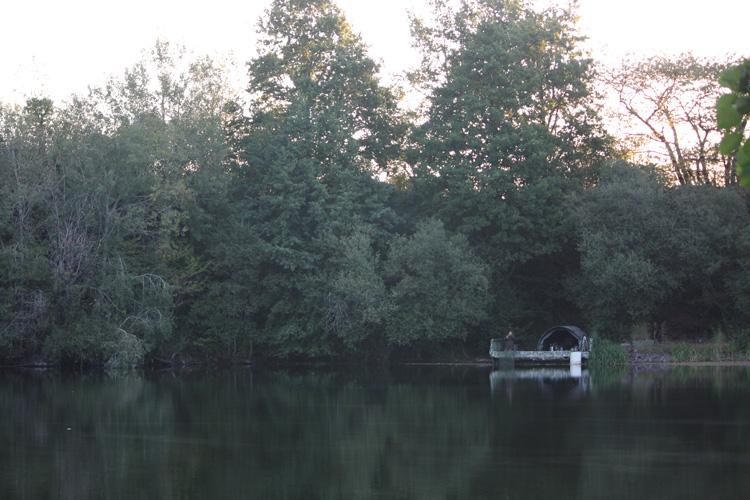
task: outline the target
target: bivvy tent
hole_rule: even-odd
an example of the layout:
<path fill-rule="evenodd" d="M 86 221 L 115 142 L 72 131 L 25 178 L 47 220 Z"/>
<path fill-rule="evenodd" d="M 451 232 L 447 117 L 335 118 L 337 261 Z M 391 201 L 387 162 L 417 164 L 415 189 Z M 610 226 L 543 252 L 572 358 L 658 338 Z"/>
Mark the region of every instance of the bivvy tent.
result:
<path fill-rule="evenodd" d="M 537 347 L 537 351 L 555 351 L 553 350 L 568 351 L 572 350 L 587 351 L 589 349 L 587 336 L 580 328 L 573 326 L 556 326 L 546 331 L 542 336 Z"/>

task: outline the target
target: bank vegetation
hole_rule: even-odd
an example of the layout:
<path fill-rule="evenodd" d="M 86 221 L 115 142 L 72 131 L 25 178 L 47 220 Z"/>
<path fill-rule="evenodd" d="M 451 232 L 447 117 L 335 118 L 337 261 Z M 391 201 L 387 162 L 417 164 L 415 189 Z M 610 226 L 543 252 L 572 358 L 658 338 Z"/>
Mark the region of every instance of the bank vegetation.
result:
<path fill-rule="evenodd" d="M 435 0 L 433 17 L 412 20 L 414 41 L 424 58 L 409 76 L 408 90 L 383 83 L 364 42 L 332 1 L 274 0 L 260 24 L 257 56 L 247 63 L 246 93 L 233 89 L 222 65 L 160 41 L 123 75 L 60 104 L 38 95 L 20 106 L 0 106 L 0 356 L 5 364 L 33 361 L 124 366 L 181 360 L 249 362 L 258 359 L 432 359 L 486 353 L 489 340 L 512 325 L 523 347 L 552 325 L 572 324 L 617 343 L 643 330 L 649 339 L 691 341 L 720 332 L 746 348 L 750 332 L 750 218 L 747 193 L 739 188 L 735 150 L 722 149 L 713 106 L 721 90 L 716 82 L 727 63 L 693 58 L 653 61 L 605 75 L 583 49 L 572 7 L 539 9 L 511 0 L 470 0 L 457 7 Z M 607 125 L 601 94 L 608 84 L 646 128 L 639 136 Z M 649 96 L 658 87 L 671 89 L 656 103 Z"/>

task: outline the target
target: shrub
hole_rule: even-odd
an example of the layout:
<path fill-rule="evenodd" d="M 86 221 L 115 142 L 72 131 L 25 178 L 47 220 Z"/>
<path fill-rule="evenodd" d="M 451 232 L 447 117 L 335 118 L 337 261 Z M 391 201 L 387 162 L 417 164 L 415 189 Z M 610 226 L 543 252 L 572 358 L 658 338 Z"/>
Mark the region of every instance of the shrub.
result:
<path fill-rule="evenodd" d="M 109 369 L 118 368 L 134 368 L 143 364 L 148 350 L 146 343 L 141 339 L 133 335 L 122 330 L 118 330 L 116 339 L 103 345 L 110 356 L 104 366 Z"/>

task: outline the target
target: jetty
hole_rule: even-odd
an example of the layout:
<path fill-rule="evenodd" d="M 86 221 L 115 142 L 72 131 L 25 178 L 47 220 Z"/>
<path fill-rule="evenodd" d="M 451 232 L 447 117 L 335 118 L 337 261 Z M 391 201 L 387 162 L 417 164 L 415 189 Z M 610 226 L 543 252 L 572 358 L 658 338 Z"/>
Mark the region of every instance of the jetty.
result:
<path fill-rule="evenodd" d="M 491 339 L 489 355 L 496 364 L 531 365 L 581 365 L 588 362 L 590 351 L 590 342 L 585 333 L 579 328 L 572 326 L 558 326 L 550 329 L 545 332 L 538 343 L 535 350 L 516 350 L 515 346 L 510 349 L 505 339 Z"/>

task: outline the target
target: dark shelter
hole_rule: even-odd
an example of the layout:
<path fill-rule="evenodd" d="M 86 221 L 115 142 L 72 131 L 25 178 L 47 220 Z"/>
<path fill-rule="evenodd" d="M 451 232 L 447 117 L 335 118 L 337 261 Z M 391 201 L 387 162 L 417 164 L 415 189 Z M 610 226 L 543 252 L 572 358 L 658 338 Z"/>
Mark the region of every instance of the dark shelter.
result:
<path fill-rule="evenodd" d="M 584 351 L 588 350 L 588 343 L 586 335 L 580 328 L 573 326 L 556 326 L 546 331 L 542 336 L 537 346 L 537 350 L 542 351 L 559 350 L 563 351 L 578 350 Z"/>

